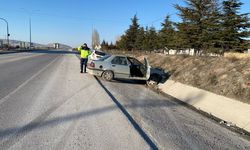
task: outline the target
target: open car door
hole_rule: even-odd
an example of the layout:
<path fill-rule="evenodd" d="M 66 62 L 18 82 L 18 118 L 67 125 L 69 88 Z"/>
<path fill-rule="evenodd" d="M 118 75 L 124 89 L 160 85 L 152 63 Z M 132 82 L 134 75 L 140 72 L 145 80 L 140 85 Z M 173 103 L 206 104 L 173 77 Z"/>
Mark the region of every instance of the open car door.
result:
<path fill-rule="evenodd" d="M 150 78 L 150 66 L 148 62 L 147 58 L 144 58 L 144 64 L 146 68 L 146 75 L 145 76 L 147 80 Z"/>

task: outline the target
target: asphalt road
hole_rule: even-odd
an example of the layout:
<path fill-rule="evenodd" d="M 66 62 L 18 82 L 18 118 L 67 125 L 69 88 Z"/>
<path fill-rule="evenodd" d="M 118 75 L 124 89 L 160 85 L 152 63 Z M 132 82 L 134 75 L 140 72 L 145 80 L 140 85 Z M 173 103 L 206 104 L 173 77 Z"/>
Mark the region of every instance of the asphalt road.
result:
<path fill-rule="evenodd" d="M 59 150 L 64 149 L 167 149 L 250 149 L 250 142 L 237 134 L 222 127 L 215 122 L 183 106 L 167 97 L 161 96 L 140 84 L 132 82 L 119 81 L 107 82 L 87 74 L 79 74 L 79 61 L 74 53 L 66 51 L 37 51 L 22 53 L 0 55 L 0 149 L 55 149 Z"/>

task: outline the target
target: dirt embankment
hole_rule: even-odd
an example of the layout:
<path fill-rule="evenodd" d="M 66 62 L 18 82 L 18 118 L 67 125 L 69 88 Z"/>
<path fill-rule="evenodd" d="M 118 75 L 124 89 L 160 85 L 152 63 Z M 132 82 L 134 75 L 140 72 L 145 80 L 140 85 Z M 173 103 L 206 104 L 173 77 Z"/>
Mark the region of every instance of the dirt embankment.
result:
<path fill-rule="evenodd" d="M 246 103 L 250 104 L 250 59 L 238 59 L 233 57 L 229 58 L 220 57 L 190 56 L 184 55 L 172 56 L 160 54 L 152 53 L 135 53 L 129 54 L 125 52 L 113 51 L 109 51 L 109 53 L 124 54 L 131 55 L 141 60 L 143 57 L 147 57 L 149 61 L 151 66 L 161 68 L 168 71 L 172 74 L 171 79 L 182 83 L 186 84 L 212 92 L 221 95 L 239 100 Z"/>

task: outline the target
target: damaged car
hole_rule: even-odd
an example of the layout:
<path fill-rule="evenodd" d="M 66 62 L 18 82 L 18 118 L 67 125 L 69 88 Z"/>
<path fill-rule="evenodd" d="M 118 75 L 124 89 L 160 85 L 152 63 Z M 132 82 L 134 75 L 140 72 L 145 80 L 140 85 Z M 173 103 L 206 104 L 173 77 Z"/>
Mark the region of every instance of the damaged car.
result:
<path fill-rule="evenodd" d="M 167 73 L 161 70 L 153 68 L 151 68 L 146 58 L 144 58 L 144 63 L 141 63 L 140 61 L 135 58 L 126 56 L 118 55 L 107 55 L 97 60 L 93 60 L 89 61 L 87 65 L 87 69 L 88 73 L 97 76 L 99 76 L 108 81 L 110 81 L 114 79 L 123 79 L 136 80 L 140 80 L 147 81 L 146 83 L 149 85 L 156 85 L 161 82 L 167 79 Z"/>

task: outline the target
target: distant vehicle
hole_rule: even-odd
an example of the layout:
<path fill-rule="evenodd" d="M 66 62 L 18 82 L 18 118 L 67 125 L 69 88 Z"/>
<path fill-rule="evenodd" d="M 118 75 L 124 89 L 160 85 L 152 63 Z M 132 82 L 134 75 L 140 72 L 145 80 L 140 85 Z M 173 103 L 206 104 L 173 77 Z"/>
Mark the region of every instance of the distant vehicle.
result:
<path fill-rule="evenodd" d="M 142 80 L 147 81 L 148 86 L 149 85 L 155 85 L 159 83 L 162 79 L 166 78 L 166 74 L 165 72 L 158 69 L 151 68 L 146 58 L 144 58 L 144 64 L 135 58 L 119 55 L 107 55 L 97 60 L 88 61 L 87 72 L 93 75 L 99 76 L 108 81 L 110 81 L 114 79 L 123 79 L 138 80 Z"/>

